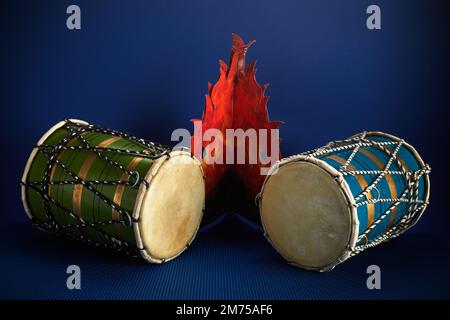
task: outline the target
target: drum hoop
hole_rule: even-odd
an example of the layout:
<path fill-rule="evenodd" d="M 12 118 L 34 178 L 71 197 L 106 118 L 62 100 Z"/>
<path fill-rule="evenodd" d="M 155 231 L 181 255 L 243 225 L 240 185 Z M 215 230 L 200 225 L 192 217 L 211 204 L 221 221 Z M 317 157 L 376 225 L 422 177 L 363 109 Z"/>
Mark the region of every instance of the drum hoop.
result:
<path fill-rule="evenodd" d="M 319 271 L 321 272 L 330 270 L 348 258 L 356 246 L 359 230 L 359 220 L 357 214 L 356 203 L 348 185 L 343 176 L 340 172 L 324 161 L 308 155 L 296 155 L 278 161 L 269 171 L 269 172 L 263 183 L 258 201 L 259 203 L 261 220 L 265 236 L 269 242 L 278 252 L 282 256 L 292 265 L 309 270 Z M 318 166 L 327 172 L 336 183 L 337 183 L 343 194 L 348 206 L 350 217 L 350 236 L 346 247 L 336 260 L 325 266 L 317 267 L 306 266 L 290 261 L 274 246 L 267 232 L 262 213 L 262 203 L 265 187 L 274 171 L 283 166 L 294 162 L 308 162 Z"/>
<path fill-rule="evenodd" d="M 146 260 L 153 263 L 164 263 L 176 258 L 187 249 L 194 240 L 198 232 L 201 223 L 199 223 L 195 230 L 192 237 L 183 249 L 175 255 L 169 258 L 165 259 L 156 258 L 149 250 L 148 248 L 145 248 L 142 241 L 141 232 L 139 228 L 139 218 L 141 214 L 142 204 L 146 194 L 151 186 L 152 179 L 156 176 L 168 159 L 178 156 L 188 156 L 194 160 L 201 172 L 203 179 L 205 179 L 204 171 L 198 159 L 190 152 L 183 150 L 176 150 L 158 158 L 147 173 L 144 179 L 148 183 L 149 187 L 147 188 L 143 183 L 139 188 L 132 216 L 133 218 L 133 227 L 136 243 L 137 246 L 142 257 Z M 201 221 L 203 217 L 205 207 L 204 206 L 199 220 Z"/>
<path fill-rule="evenodd" d="M 37 154 L 39 149 L 38 147 L 42 145 L 50 136 L 52 134 L 57 130 L 64 126 L 67 122 L 67 120 L 62 120 L 53 126 L 43 134 L 36 144 L 33 148 L 29 156 L 22 176 L 21 182 L 21 200 L 26 213 L 29 219 L 33 219 L 33 215 L 29 207 L 27 199 L 27 189 L 26 182 L 29 171 L 34 160 Z M 81 125 L 89 125 L 89 123 L 82 120 L 74 119 L 67 119 L 71 122 Z"/>
<path fill-rule="evenodd" d="M 414 147 L 402 139 L 396 136 L 382 132 L 378 131 L 367 131 L 366 136 L 372 135 L 371 136 L 377 135 L 375 136 L 383 136 L 391 139 L 397 141 L 402 141 L 403 146 L 405 146 L 414 156 L 420 165 L 421 169 L 429 169 L 429 167 L 423 160 L 420 155 Z M 402 233 L 414 226 L 421 218 L 428 205 L 430 196 L 430 185 L 429 172 L 423 175 L 425 184 L 424 193 L 424 205 L 422 209 L 412 223 L 403 230 Z"/>

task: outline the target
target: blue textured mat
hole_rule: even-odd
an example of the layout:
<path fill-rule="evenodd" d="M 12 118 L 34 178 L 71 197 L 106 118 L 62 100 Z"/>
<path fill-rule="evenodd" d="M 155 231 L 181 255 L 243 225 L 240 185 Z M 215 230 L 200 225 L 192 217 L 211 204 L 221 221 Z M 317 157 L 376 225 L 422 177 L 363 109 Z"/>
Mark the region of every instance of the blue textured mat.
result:
<path fill-rule="evenodd" d="M 50 299 L 263 299 L 363 299 L 450 298 L 450 277 L 448 272 L 450 265 L 450 245 L 431 235 L 407 234 L 371 250 L 367 250 L 358 256 L 345 262 L 330 272 L 321 274 L 305 271 L 289 266 L 277 254 L 259 232 L 246 225 L 233 216 L 227 216 L 221 223 L 198 235 L 191 248 L 175 260 L 163 265 L 151 265 L 139 259 L 124 257 L 112 252 L 94 249 L 44 233 L 25 223 L 3 226 L 1 230 L 1 247 L 0 285 L 2 298 Z M 72 263 L 81 267 L 81 290 L 67 290 L 66 285 L 66 267 Z M 367 290 L 366 285 L 366 267 L 375 263 L 381 267 L 381 290 Z"/>

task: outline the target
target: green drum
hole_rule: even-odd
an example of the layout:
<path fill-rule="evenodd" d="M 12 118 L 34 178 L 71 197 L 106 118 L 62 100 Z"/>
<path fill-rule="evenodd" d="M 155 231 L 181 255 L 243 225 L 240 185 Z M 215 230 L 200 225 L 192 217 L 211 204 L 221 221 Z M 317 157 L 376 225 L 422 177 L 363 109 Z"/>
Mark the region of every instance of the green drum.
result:
<path fill-rule="evenodd" d="M 196 235 L 203 213 L 205 196 L 204 177 L 200 163 L 186 151 L 171 151 L 168 147 L 77 120 L 65 120 L 55 125 L 42 137 L 34 148 L 26 165 L 22 180 L 22 199 L 25 210 L 32 223 L 41 229 L 65 235 L 98 247 L 112 248 L 131 255 L 140 255 L 150 262 L 159 263 L 173 259 L 186 249 Z"/>

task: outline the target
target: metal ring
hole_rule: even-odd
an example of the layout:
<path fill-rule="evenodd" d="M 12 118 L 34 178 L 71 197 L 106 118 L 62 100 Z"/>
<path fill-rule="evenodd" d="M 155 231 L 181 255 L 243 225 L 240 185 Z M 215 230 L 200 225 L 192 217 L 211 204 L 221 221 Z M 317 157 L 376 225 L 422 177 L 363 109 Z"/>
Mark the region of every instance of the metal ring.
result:
<path fill-rule="evenodd" d="M 123 217 L 126 217 L 126 221 L 124 218 L 123 223 L 124 225 L 130 227 L 132 226 L 132 220 L 130 216 L 126 211 L 123 215 Z"/>
<path fill-rule="evenodd" d="M 261 193 L 258 193 L 255 197 L 254 201 L 257 208 L 258 206 L 259 208 L 259 203 L 261 199 Z"/>
<path fill-rule="evenodd" d="M 138 183 L 140 178 L 139 173 L 138 171 L 131 171 L 128 177 L 128 182 L 131 183 L 130 180 L 130 178 L 134 175 L 136 175 L 136 179 L 133 185 L 131 185 L 132 188 L 136 187 L 136 186 Z"/>
<path fill-rule="evenodd" d="M 368 237 L 364 234 L 360 237 L 361 239 L 361 240 L 357 242 L 359 243 L 363 238 L 364 240 L 365 241 L 361 244 L 359 244 L 365 246 L 368 242 Z"/>
<path fill-rule="evenodd" d="M 380 199 L 380 193 L 376 186 L 374 185 L 375 186 L 371 189 L 375 189 L 377 192 L 377 196 L 375 200 L 374 199 L 374 203 L 377 203 Z"/>

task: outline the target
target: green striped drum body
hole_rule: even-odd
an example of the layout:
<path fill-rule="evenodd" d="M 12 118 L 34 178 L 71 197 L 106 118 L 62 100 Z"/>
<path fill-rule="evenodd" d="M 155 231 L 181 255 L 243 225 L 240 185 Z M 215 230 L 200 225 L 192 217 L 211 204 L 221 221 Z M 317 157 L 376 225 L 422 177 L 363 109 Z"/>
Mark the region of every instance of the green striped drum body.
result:
<path fill-rule="evenodd" d="M 136 235 L 136 210 L 140 208 L 143 196 L 150 184 L 147 178 L 159 162 L 159 167 L 170 154 L 170 149 L 162 145 L 77 120 L 67 120 L 57 124 L 44 135 L 33 150 L 24 173 L 22 181 L 22 197 L 25 209 L 32 223 L 41 229 L 64 234 L 71 237 L 100 247 L 113 248 L 129 254 L 135 255 L 142 250 L 142 242 Z M 148 258 L 154 262 L 160 262 L 166 259 Z"/>

